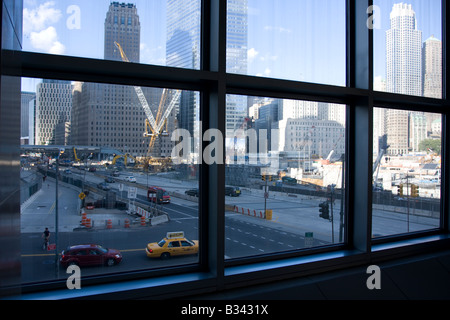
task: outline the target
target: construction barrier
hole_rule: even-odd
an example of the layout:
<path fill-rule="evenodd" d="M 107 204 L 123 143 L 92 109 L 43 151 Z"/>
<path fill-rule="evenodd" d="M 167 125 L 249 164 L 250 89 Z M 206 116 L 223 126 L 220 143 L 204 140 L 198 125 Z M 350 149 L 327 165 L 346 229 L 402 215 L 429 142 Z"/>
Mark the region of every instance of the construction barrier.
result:
<path fill-rule="evenodd" d="M 89 218 L 87 218 L 85 224 L 86 228 L 91 228 L 92 227 L 91 223 L 91 219 Z"/>
<path fill-rule="evenodd" d="M 141 226 L 145 226 L 146 224 L 146 218 L 143 216 L 141 216 Z"/>
<path fill-rule="evenodd" d="M 82 218 L 81 223 L 84 227 L 86 225 L 87 215 L 84 211 L 82 214 Z"/>
<path fill-rule="evenodd" d="M 254 208 L 253 213 L 250 211 L 252 210 L 247 208 L 247 215 L 257 217 L 263 219 L 266 217 L 262 211 L 259 211 L 259 216 L 255 209 Z M 237 213 L 240 213 L 245 214 L 245 208 L 241 207 L 241 209 L 240 210 L 238 206 L 235 206 L 233 211 Z M 271 213 L 273 211 L 269 210 L 267 210 L 267 211 Z M 267 220 L 271 220 L 271 218 Z"/>
<path fill-rule="evenodd" d="M 130 220 L 129 219 L 125 219 L 124 227 L 127 228 L 131 227 L 130 226 Z"/>
<path fill-rule="evenodd" d="M 112 223 L 111 219 L 108 219 L 107 222 L 106 226 L 108 230 L 109 229 L 112 229 Z"/>

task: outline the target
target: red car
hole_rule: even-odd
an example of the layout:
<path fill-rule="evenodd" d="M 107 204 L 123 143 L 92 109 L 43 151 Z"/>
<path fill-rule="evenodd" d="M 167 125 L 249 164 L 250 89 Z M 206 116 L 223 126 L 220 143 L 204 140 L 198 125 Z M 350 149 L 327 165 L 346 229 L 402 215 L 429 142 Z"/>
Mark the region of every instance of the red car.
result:
<path fill-rule="evenodd" d="M 61 252 L 60 263 L 65 268 L 70 265 L 74 264 L 80 266 L 86 266 L 103 265 L 112 266 L 121 262 L 122 258 L 120 251 L 113 249 L 108 249 L 103 247 L 99 245 L 91 244 L 86 245 L 79 245 L 71 246 Z"/>

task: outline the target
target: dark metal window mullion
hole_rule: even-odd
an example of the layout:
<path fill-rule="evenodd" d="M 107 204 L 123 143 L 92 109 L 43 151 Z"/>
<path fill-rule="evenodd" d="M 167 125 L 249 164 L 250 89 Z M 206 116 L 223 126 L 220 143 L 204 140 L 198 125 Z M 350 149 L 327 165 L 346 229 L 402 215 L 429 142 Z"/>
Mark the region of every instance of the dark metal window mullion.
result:
<path fill-rule="evenodd" d="M 450 187 L 450 171 L 449 167 L 450 151 L 450 142 L 449 138 L 450 128 L 449 118 L 450 120 L 449 109 L 450 83 L 448 80 L 448 62 L 450 58 L 449 35 L 448 29 L 449 27 L 449 23 L 447 19 L 449 17 L 450 7 L 446 0 L 442 0 L 441 8 L 442 12 L 442 32 L 443 48 L 442 57 L 443 55 L 442 64 L 442 97 L 444 100 L 444 112 L 442 115 L 442 140 L 441 181 L 441 221 L 440 226 L 443 231 L 447 233 L 450 231 L 450 199 L 449 201 L 450 193 L 449 189 Z"/>
<path fill-rule="evenodd" d="M 366 25 L 368 17 L 367 10 L 372 4 L 372 0 L 347 0 L 347 86 L 367 91 L 366 96 L 353 97 L 348 107 L 348 145 L 346 157 L 346 164 L 348 183 L 346 187 L 348 204 L 347 229 L 349 246 L 362 252 L 369 254 L 371 250 L 372 206 L 372 196 L 371 192 L 372 182 L 371 170 L 372 166 L 373 90 L 373 58 L 372 31 Z"/>
<path fill-rule="evenodd" d="M 208 129 L 218 129 L 224 138 L 225 132 L 226 76 L 226 20 L 227 16 L 226 7 L 226 1 L 218 0 L 202 0 L 202 46 L 201 69 L 218 75 L 215 79 L 206 82 L 201 93 L 201 108 L 202 138 Z M 201 262 L 206 269 L 216 278 L 216 286 L 219 291 L 224 285 L 225 225 L 224 205 L 225 207 L 224 188 L 225 175 L 224 160 L 225 151 L 223 147 L 222 154 L 222 163 L 206 164 L 203 159 L 200 171 L 200 193 L 199 202 L 201 225 L 200 223 L 203 244 L 201 251 L 203 255 Z M 210 142 L 201 140 L 201 153 Z M 225 140 L 222 145 L 225 146 Z"/>

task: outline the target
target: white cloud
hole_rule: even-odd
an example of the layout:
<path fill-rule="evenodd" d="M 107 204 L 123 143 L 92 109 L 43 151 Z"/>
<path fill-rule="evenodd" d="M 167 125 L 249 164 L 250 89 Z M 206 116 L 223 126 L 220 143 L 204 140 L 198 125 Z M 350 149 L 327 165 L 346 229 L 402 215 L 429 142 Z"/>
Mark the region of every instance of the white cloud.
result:
<path fill-rule="evenodd" d="M 33 47 L 48 53 L 55 54 L 64 54 L 65 50 L 65 46 L 59 42 L 56 30 L 54 27 L 48 27 L 48 28 L 39 32 L 30 32 L 30 40 Z"/>
<path fill-rule="evenodd" d="M 256 56 L 260 53 L 254 48 L 252 48 L 247 51 L 248 62 L 252 62 Z"/>
<path fill-rule="evenodd" d="M 52 7 L 56 4 L 52 0 L 45 3 L 34 9 L 24 8 L 23 13 L 23 31 L 25 35 L 29 35 L 32 32 L 39 32 L 47 28 L 50 24 L 57 23 L 61 19 L 62 15 L 61 11 Z"/>
<path fill-rule="evenodd" d="M 285 33 L 289 34 L 292 33 L 292 30 L 287 28 L 280 27 L 267 25 L 267 26 L 264 27 L 264 30 L 269 31 L 275 31 L 281 33 Z"/>
<path fill-rule="evenodd" d="M 267 68 L 266 68 L 263 73 L 257 73 L 256 76 L 263 77 L 269 77 L 271 74 L 271 69 Z"/>
<path fill-rule="evenodd" d="M 158 65 L 165 65 L 165 48 L 161 46 L 160 46 L 153 48 L 149 47 L 146 43 L 141 43 L 140 46 L 140 62 L 142 63 Z"/>

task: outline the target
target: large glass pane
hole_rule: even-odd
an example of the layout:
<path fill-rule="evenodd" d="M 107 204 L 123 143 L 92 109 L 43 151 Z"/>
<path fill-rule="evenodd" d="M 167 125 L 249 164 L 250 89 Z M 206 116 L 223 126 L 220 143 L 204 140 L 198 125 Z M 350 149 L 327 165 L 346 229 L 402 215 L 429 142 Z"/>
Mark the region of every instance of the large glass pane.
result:
<path fill-rule="evenodd" d="M 227 95 L 226 134 L 225 201 L 226 205 L 225 252 L 227 259 L 275 253 L 345 242 L 345 229 L 344 178 L 342 162 L 345 150 L 345 105 L 319 102 Z"/>
<path fill-rule="evenodd" d="M 69 1 L 65 0 L 59 1 L 38 0 L 34 1 L 24 1 L 23 20 L 23 50 L 27 51 L 121 61 L 126 60 L 133 62 L 195 69 L 199 69 L 200 53 L 200 0 L 139 0 L 128 3 L 105 0 L 88 1 L 84 0 Z"/>
<path fill-rule="evenodd" d="M 234 73 L 335 85 L 345 86 L 346 64 L 346 54 L 345 1 L 337 0 L 228 0 L 227 33 L 227 72 Z"/>
<path fill-rule="evenodd" d="M 198 190 L 198 176 L 197 163 L 188 156 L 195 147 L 193 138 L 199 130 L 191 124 L 199 115 L 199 92 L 70 81 L 22 79 L 21 184 L 22 280 L 27 283 L 68 277 L 65 270 L 71 262 L 81 266 L 81 277 L 93 275 L 193 264 L 198 262 L 198 210 L 197 197 L 185 195 L 185 190 Z M 192 148 L 183 150 L 176 147 L 183 138 Z M 51 232 L 47 247 L 43 247 L 45 227 Z M 118 251 L 106 251 L 98 247 L 84 245 L 97 245 Z M 92 263 L 95 267 L 83 268 Z M 115 262 L 112 267 L 107 262 Z"/>
<path fill-rule="evenodd" d="M 441 174 L 441 126 L 442 120 L 440 114 L 379 108 L 374 108 L 373 175 L 373 208 L 372 231 L 373 237 L 385 236 L 438 228 L 440 220 Z"/>
<path fill-rule="evenodd" d="M 435 0 L 426 1 L 420 0 L 411 0 L 407 2 L 403 2 L 392 0 L 375 0 L 371 11 L 372 15 L 368 21 L 368 26 L 374 28 L 374 90 L 425 97 L 441 98 L 442 94 L 442 37 L 441 0 Z"/>

